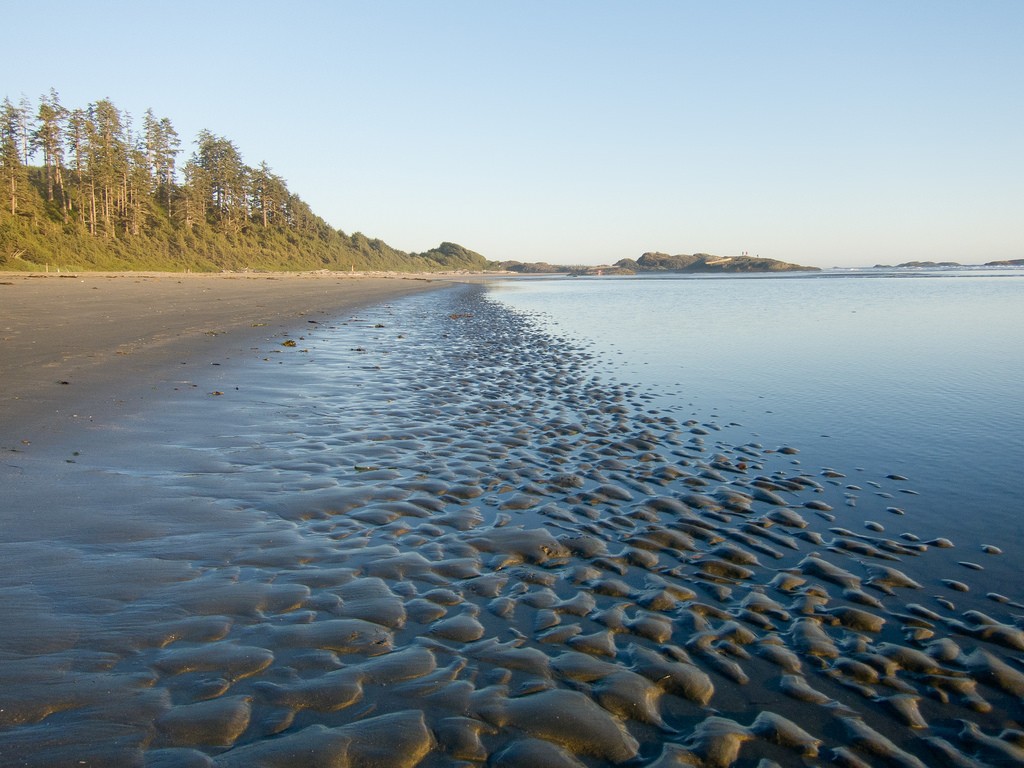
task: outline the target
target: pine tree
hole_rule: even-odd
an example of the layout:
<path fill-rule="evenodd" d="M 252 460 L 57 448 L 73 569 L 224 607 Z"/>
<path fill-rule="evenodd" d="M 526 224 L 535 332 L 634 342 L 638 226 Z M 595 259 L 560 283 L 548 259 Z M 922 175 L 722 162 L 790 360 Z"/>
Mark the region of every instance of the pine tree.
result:
<path fill-rule="evenodd" d="M 27 96 L 23 94 L 19 102 L 17 110 L 17 122 L 18 142 L 21 155 L 21 164 L 28 167 L 31 159 L 32 145 L 32 137 L 34 130 L 34 121 L 32 115 L 31 104 Z"/>
<path fill-rule="evenodd" d="M 193 160 L 205 173 L 212 198 L 212 211 L 216 220 L 228 229 L 233 231 L 241 228 L 248 216 L 247 193 L 249 170 L 242 162 L 237 148 L 231 141 L 213 134 L 207 130 L 202 130 L 197 140 L 198 148 Z"/>
<path fill-rule="evenodd" d="M 252 196 L 253 218 L 258 215 L 263 228 L 284 222 L 284 211 L 288 195 L 287 189 L 282 179 L 273 173 L 266 162 L 262 162 L 258 168 L 250 171 Z"/>
<path fill-rule="evenodd" d="M 22 160 L 21 143 L 23 120 L 19 111 L 6 96 L 0 110 L 0 180 L 8 203 L 5 207 L 13 218 L 18 212 L 19 193 L 25 185 L 26 171 Z"/>
<path fill-rule="evenodd" d="M 48 202 L 54 202 L 55 197 L 54 193 L 55 187 L 60 197 L 60 205 L 66 216 L 66 205 L 63 184 L 63 167 L 64 157 L 63 144 L 64 132 L 63 125 L 68 116 L 67 110 L 61 105 L 57 92 L 51 88 L 49 95 L 41 97 L 37 115 L 37 126 L 33 134 L 33 146 L 43 153 L 44 170 Z"/>
<path fill-rule="evenodd" d="M 157 119 L 150 108 L 144 117 L 144 136 L 146 157 L 152 177 L 155 183 L 155 193 L 163 196 L 165 205 L 170 212 L 172 191 L 175 183 L 176 157 L 180 150 L 180 141 L 177 133 L 168 118 Z"/>
<path fill-rule="evenodd" d="M 89 174 L 91 183 L 93 230 L 98 219 L 102 222 L 104 234 L 108 237 L 116 237 L 116 216 L 119 202 L 120 188 L 127 169 L 127 147 L 121 113 L 109 100 L 104 99 L 91 104 L 89 108 L 89 125 L 91 129 L 87 134 L 89 141 Z"/>
<path fill-rule="evenodd" d="M 89 120 L 86 111 L 82 109 L 75 109 L 70 112 L 67 120 L 66 141 L 72 156 L 77 193 L 74 206 L 69 202 L 70 207 L 77 207 L 79 222 L 84 225 L 86 221 L 86 174 L 87 162 L 86 151 L 89 128 Z M 90 222 L 90 230 L 94 235 L 95 231 L 94 225 Z"/>
<path fill-rule="evenodd" d="M 198 228 L 205 228 L 211 200 L 211 186 L 208 173 L 193 157 L 188 160 L 184 168 L 185 186 L 183 197 L 182 224 L 186 231 L 191 232 Z"/>

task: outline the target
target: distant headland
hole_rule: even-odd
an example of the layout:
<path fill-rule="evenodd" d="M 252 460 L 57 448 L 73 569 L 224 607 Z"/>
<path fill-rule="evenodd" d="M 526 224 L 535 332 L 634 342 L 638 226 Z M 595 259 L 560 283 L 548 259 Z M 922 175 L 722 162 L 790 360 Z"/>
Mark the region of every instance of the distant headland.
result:
<path fill-rule="evenodd" d="M 525 263 L 513 261 L 502 262 L 498 265 L 501 270 L 529 274 L 553 274 L 566 273 L 577 276 L 616 275 L 630 275 L 644 273 L 734 273 L 812 271 L 821 271 L 816 267 L 804 266 L 767 258 L 753 257 L 745 254 L 737 257 L 718 256 L 705 253 L 670 255 L 659 252 L 646 252 L 637 259 L 622 259 L 612 265 L 590 266 L 569 266 L 544 263 Z"/>
<path fill-rule="evenodd" d="M 1013 260 L 1005 260 L 993 261 L 978 265 L 967 265 L 956 262 L 912 261 L 902 263 L 895 265 L 876 264 L 873 268 L 878 269 L 908 268 L 925 269 L 955 268 L 962 267 L 1005 267 L 1024 266 L 1024 259 L 1015 259 Z"/>
<path fill-rule="evenodd" d="M 450 241 L 422 253 L 407 253 L 359 232 L 348 234 L 327 224 L 265 163 L 248 166 L 234 142 L 203 129 L 195 140 L 196 151 L 182 162 L 181 141 L 170 120 L 148 110 L 139 121 L 104 98 L 82 107 L 65 106 L 54 89 L 35 106 L 26 98 L 15 105 L 6 97 L 0 104 L 0 271 L 157 271 L 182 272 L 259 271 L 383 271 L 406 272 L 482 271 L 495 268 L 483 255 Z"/>

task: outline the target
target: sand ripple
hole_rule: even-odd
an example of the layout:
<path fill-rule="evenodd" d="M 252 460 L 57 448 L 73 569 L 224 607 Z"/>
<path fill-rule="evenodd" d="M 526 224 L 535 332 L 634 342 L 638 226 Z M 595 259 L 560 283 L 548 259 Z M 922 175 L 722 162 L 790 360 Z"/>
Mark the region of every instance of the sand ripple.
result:
<path fill-rule="evenodd" d="M 1017 585 L 990 583 L 987 570 L 955 553 L 954 541 L 927 529 L 926 510 L 885 505 L 910 482 L 897 473 L 850 484 L 847 469 L 804 467 L 793 447 L 764 448 L 738 427 L 652 409 L 644 394 L 606 378 L 592 355 L 466 287 L 411 299 L 309 329 L 294 349 L 275 342 L 237 370 L 237 388 L 124 428 L 128 438 L 174 446 L 152 457 L 82 459 L 75 469 L 116 489 L 141 522 L 133 538 L 96 532 L 10 544 L 0 599 L 0 750 L 5 765 L 281 766 L 539 766 L 1002 765 L 1023 763 L 1024 636 Z M 103 515 L 85 489 L 77 515 Z M 888 510 L 905 530 L 873 521 Z"/>

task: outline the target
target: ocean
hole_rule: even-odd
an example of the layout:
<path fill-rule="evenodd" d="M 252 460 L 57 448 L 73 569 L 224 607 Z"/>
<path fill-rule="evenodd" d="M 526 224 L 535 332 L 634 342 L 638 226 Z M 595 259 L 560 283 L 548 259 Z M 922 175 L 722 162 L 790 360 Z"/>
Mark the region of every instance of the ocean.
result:
<path fill-rule="evenodd" d="M 1024 509 L 1018 492 L 1024 457 L 1024 269 L 964 269 L 832 270 L 820 272 L 716 276 L 662 276 L 514 279 L 494 285 L 491 295 L 507 306 L 528 314 L 544 327 L 561 331 L 598 353 L 614 376 L 649 389 L 657 407 L 697 420 L 734 425 L 733 430 L 765 444 L 798 446 L 803 462 L 815 467 L 831 466 L 851 474 L 900 474 L 914 481 L 921 505 L 940 527 L 954 526 L 972 545 L 986 537 L 1020 541 L 1024 532 Z"/>

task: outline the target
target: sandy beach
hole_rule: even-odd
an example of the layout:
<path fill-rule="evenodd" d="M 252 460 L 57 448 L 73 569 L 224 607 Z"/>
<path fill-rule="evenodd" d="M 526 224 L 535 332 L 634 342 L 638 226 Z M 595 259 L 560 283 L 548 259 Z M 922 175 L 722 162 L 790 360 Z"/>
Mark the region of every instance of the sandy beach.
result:
<path fill-rule="evenodd" d="M 676 766 L 762 768 L 832 764 L 846 766 L 1007 765 L 1023 761 L 1024 632 L 1014 618 L 1024 607 L 1013 595 L 986 595 L 984 563 L 1001 551 L 959 552 L 941 531 L 900 534 L 896 523 L 858 519 L 842 469 L 803 466 L 796 447 L 733 441 L 717 422 L 680 421 L 651 407 L 648 393 L 602 375 L 594 355 L 489 299 L 481 286 L 395 280 L 253 277 L 13 277 L 0 290 L 6 366 L 15 387 L 4 389 L 0 585 L 0 763 L 15 766 L 358 768 L 373 766 Z M 912 482 L 891 474 L 859 480 L 889 503 L 892 520 L 915 519 Z M 46 321 L 31 319 L 48 302 L 63 308 Z"/>
<path fill-rule="evenodd" d="M 138 400 L 161 373 L 182 365 L 196 364 L 208 352 L 220 361 L 248 350 L 253 345 L 307 319 L 318 319 L 390 298 L 438 287 L 438 280 L 421 276 L 359 276 L 342 273 L 7 273 L 0 273 L 0 352 L 3 362 L 0 413 L 4 443 L 38 439 L 76 418 L 93 418 L 125 407 L 127 399 Z"/>

